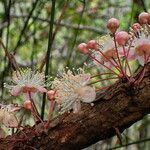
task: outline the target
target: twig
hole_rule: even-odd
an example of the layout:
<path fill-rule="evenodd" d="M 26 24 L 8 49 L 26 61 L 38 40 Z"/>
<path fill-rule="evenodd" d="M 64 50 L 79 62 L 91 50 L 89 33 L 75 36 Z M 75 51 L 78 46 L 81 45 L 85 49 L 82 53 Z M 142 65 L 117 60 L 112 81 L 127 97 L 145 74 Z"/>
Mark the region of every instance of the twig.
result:
<path fill-rule="evenodd" d="M 15 54 L 17 49 L 20 44 L 22 37 L 25 31 L 27 26 L 28 26 L 28 23 L 37 5 L 39 0 L 36 0 L 33 4 L 32 8 L 28 16 L 27 17 L 27 18 L 21 31 L 19 37 L 18 41 L 14 49 L 14 54 Z"/>
<path fill-rule="evenodd" d="M 52 0 L 52 8 L 50 20 L 51 20 L 50 23 L 49 33 L 48 44 L 46 56 L 46 63 L 45 76 L 45 80 L 47 80 L 47 76 L 49 72 L 50 59 L 51 55 L 52 43 L 54 42 L 52 41 L 53 35 L 53 25 L 55 13 L 55 1 L 57 0 Z M 42 105 L 41 112 L 41 118 L 44 119 L 44 115 L 45 105 L 46 99 L 46 95 L 44 92 L 43 97 Z M 50 68 L 51 70 L 51 67 Z"/>
<path fill-rule="evenodd" d="M 55 21 L 54 24 L 57 25 L 65 27 L 70 28 L 77 30 L 77 29 L 80 30 L 85 30 L 89 31 L 94 32 L 97 34 L 103 34 L 106 32 L 101 30 L 100 30 L 97 28 L 90 26 L 85 26 L 81 25 L 79 26 L 75 24 L 70 24 L 62 22 L 58 23 L 60 22 Z M 47 19 L 44 19 L 39 17 L 33 16 L 31 16 L 31 18 L 36 19 L 40 21 L 49 23 L 51 22 Z M 11 14 L 11 17 L 18 18 L 25 18 L 28 16 L 26 14 L 22 15 Z"/>
<path fill-rule="evenodd" d="M 150 141 L 150 138 L 146 138 L 148 139 L 145 139 L 133 142 L 127 144 L 123 144 L 123 145 L 111 148 L 107 149 L 108 150 L 112 150 L 120 148 L 129 146 L 130 145 L 138 144 L 143 142 L 147 142 Z"/>

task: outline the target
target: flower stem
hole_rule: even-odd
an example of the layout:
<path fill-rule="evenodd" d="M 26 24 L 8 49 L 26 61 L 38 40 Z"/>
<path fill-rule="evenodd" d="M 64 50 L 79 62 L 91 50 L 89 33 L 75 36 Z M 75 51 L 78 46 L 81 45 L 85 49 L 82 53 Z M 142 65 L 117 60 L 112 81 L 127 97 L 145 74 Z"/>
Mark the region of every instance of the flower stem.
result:
<path fill-rule="evenodd" d="M 91 59 L 94 60 L 109 70 L 114 74 L 118 76 L 119 77 L 121 76 L 115 72 L 107 66 L 98 60 L 89 53 L 90 54 L 88 54 Z"/>
<path fill-rule="evenodd" d="M 49 72 L 49 67 L 52 71 L 52 69 L 50 65 L 51 52 L 53 41 L 53 27 L 54 23 L 55 9 L 55 4 L 56 0 L 52 0 L 52 6 L 51 11 L 50 24 L 49 33 L 48 44 L 46 56 L 45 62 L 46 61 L 45 76 L 45 80 L 47 80 L 47 76 Z M 41 112 L 41 118 L 44 119 L 45 106 L 46 100 L 46 92 L 45 94 L 44 92 L 43 97 Z"/>
<path fill-rule="evenodd" d="M 110 74 L 114 75 L 115 74 L 111 73 L 107 72 L 109 73 L 100 73 L 93 76 L 90 78 L 94 78 L 98 76 L 107 75 L 112 75 Z"/>
<path fill-rule="evenodd" d="M 113 62 L 105 56 L 105 54 L 102 51 L 99 50 L 97 51 L 108 61 L 120 72 L 120 69 L 118 63 L 116 63 L 116 65 Z M 117 65 L 117 66 L 116 66 Z"/>
<path fill-rule="evenodd" d="M 116 34 L 113 35 L 114 39 L 115 49 L 116 50 L 117 58 L 119 63 L 120 69 L 122 73 L 123 76 L 124 74 L 124 72 L 122 68 L 121 62 L 118 51 L 117 46 L 115 35 Z"/>
<path fill-rule="evenodd" d="M 87 85 L 95 84 L 95 83 L 104 81 L 109 80 L 116 79 L 120 79 L 117 77 L 113 77 L 111 78 L 101 79 L 97 81 L 93 82 Z"/>
<path fill-rule="evenodd" d="M 123 50 L 125 58 L 126 63 L 125 64 L 125 73 L 126 71 L 126 66 L 127 64 L 129 71 L 131 77 L 132 72 L 131 74 L 131 70 L 128 60 L 127 56 L 128 57 L 126 54 L 125 47 L 123 45 Z"/>

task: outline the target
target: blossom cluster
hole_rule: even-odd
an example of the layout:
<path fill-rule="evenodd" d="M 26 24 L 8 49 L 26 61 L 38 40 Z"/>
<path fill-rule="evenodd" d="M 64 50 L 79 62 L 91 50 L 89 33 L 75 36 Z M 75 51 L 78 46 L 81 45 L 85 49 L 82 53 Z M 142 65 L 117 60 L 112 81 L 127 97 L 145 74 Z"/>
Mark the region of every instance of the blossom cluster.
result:
<path fill-rule="evenodd" d="M 75 113 L 80 111 L 81 107 L 80 101 L 88 103 L 93 102 L 96 96 L 95 90 L 94 88 L 87 85 L 90 79 L 90 74 L 88 73 L 86 74 L 83 69 L 78 69 L 78 73 L 77 74 L 73 74 L 73 72 L 69 70 L 67 72 L 63 72 L 63 75 L 59 77 L 56 77 L 54 81 L 53 82 L 52 87 L 55 92 L 55 100 L 59 106 L 60 108 L 60 113 L 71 110 L 73 107 L 73 110 Z M 48 97 L 51 98 L 51 95 Z"/>
<path fill-rule="evenodd" d="M 110 31 L 110 35 L 103 36 L 98 40 L 91 40 L 86 43 L 82 43 L 78 45 L 78 50 L 82 53 L 89 56 L 93 62 L 95 64 L 101 69 L 109 71 L 115 75 L 119 78 L 127 78 L 131 82 L 130 77 L 132 77 L 133 73 L 132 69 L 130 65 L 130 61 L 138 61 L 141 66 L 145 66 L 149 61 L 150 63 L 150 14 L 144 12 L 139 15 L 139 23 L 134 23 L 129 30 L 129 32 L 123 31 L 118 31 L 119 26 L 120 22 L 116 18 L 112 18 L 108 21 L 107 26 L 107 27 Z"/>
<path fill-rule="evenodd" d="M 38 111 L 37 106 L 33 98 L 33 94 L 38 93 L 45 93 L 47 96 L 47 98 L 50 102 L 48 121 L 48 124 L 51 119 L 52 119 L 52 115 L 55 110 L 55 105 L 58 109 L 60 114 L 73 110 L 74 114 L 80 112 L 81 108 L 81 102 L 83 102 L 90 103 L 94 101 L 96 96 L 95 88 L 92 87 L 88 85 L 91 76 L 89 73 L 85 73 L 83 69 L 80 68 L 76 70 L 78 71 L 71 71 L 68 69 L 67 71 L 63 71 L 62 75 L 58 77 L 55 77 L 54 81 L 51 82 L 52 86 L 50 87 L 46 87 L 45 80 L 45 76 L 44 74 L 37 71 L 33 71 L 30 69 L 15 71 L 13 74 L 12 79 L 10 83 L 5 84 L 5 87 L 10 90 L 11 95 L 15 97 L 18 96 L 23 95 L 24 101 L 22 106 L 20 107 L 31 111 L 34 117 L 35 121 L 39 121 L 43 123 L 44 125 L 44 123 Z M 8 122 L 7 125 L 5 119 L 4 115 L 9 121 L 11 116 L 12 123 L 14 121 L 15 126 L 17 126 L 17 121 L 15 116 L 13 112 L 13 108 L 8 105 L 6 105 L 7 107 L 1 107 L 0 112 L 0 122 L 6 126 L 8 126 Z M 5 108 L 9 108 L 11 109 L 2 109 Z"/>
<path fill-rule="evenodd" d="M 32 95 L 36 93 L 44 93 L 47 97 L 50 102 L 48 121 L 48 125 L 53 116 L 53 113 L 56 106 L 58 109 L 60 114 L 73 110 L 74 113 L 79 113 L 81 109 L 81 103 L 91 103 L 95 100 L 96 96 L 95 88 L 90 85 L 92 84 L 90 81 L 92 77 L 89 73 L 85 73 L 83 69 L 80 68 L 75 71 L 67 70 L 68 71 L 63 71 L 61 75 L 55 77 L 51 84 L 51 87 L 46 87 L 45 79 L 46 79 L 44 74 L 40 72 L 29 69 L 23 70 L 22 69 L 18 70 L 13 73 L 12 79 L 10 84 L 5 84 L 5 87 L 8 88 L 12 96 L 17 96 L 24 95 L 24 100 L 23 105 L 20 107 L 13 105 L 0 105 L 0 123 L 1 123 L 8 127 L 14 127 L 18 126 L 18 122 L 14 111 L 20 110 L 22 107 L 31 111 L 36 121 L 44 123 L 39 113 L 35 102 Z M 103 70 L 104 73 L 98 75 L 112 74 L 117 77 L 112 78 L 114 79 L 125 79 L 130 82 L 139 83 L 142 79 L 144 75 L 145 67 L 150 61 L 150 14 L 144 12 L 139 15 L 139 23 L 134 23 L 128 32 L 124 31 L 118 31 L 119 25 L 120 24 L 118 20 L 114 18 L 110 19 L 107 24 L 107 28 L 110 30 L 110 34 L 103 36 L 98 40 L 91 40 L 86 43 L 79 44 L 78 49 L 80 52 L 90 57 L 94 64 L 101 70 Z M 141 66 L 144 66 L 141 74 L 137 80 L 133 80 L 133 71 L 131 66 L 130 61 L 138 61 Z"/>

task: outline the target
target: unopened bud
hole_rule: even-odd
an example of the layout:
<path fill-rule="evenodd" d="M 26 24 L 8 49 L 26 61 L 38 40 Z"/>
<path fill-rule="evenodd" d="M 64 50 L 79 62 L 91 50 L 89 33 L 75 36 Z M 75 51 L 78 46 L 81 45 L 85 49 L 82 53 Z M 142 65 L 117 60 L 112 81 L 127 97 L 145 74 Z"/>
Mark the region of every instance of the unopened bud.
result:
<path fill-rule="evenodd" d="M 47 93 L 48 99 L 50 100 L 54 100 L 55 98 L 55 91 L 53 90 L 49 90 Z"/>
<path fill-rule="evenodd" d="M 116 32 L 118 28 L 120 23 L 119 24 L 119 20 L 115 18 L 112 18 L 108 20 L 107 24 L 107 28 L 113 33 L 115 33 Z"/>
<path fill-rule="evenodd" d="M 119 45 L 124 46 L 127 42 L 129 38 L 129 37 L 128 33 L 124 31 L 121 31 L 117 33 L 116 36 L 116 40 Z"/>
<path fill-rule="evenodd" d="M 144 12 L 140 13 L 140 14 L 138 18 L 140 23 L 143 24 L 147 24 L 148 23 L 150 18 L 150 14 L 145 12 Z"/>
<path fill-rule="evenodd" d="M 87 47 L 90 49 L 98 50 L 99 49 L 98 44 L 96 41 L 97 40 L 91 40 L 87 43 Z"/>
<path fill-rule="evenodd" d="M 81 53 L 86 54 L 90 53 L 89 52 L 88 48 L 86 43 L 82 43 L 78 45 L 78 49 Z"/>

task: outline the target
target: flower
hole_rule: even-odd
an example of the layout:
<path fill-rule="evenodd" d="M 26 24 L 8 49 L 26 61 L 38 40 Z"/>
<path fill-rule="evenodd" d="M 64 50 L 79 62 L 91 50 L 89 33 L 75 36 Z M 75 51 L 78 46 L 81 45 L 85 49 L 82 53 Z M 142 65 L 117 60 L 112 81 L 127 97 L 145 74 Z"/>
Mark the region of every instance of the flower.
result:
<path fill-rule="evenodd" d="M 60 77 L 56 77 L 53 82 L 52 85 L 52 87 L 55 92 L 55 100 L 58 105 L 61 114 L 72 109 L 73 109 L 73 112 L 76 113 L 80 111 L 81 107 L 81 101 L 83 102 L 90 103 L 94 101 L 96 96 L 95 90 L 94 88 L 87 85 L 90 79 L 90 74 L 86 74 L 82 69 L 78 69 L 78 73 L 76 74 L 69 70 L 67 72 L 63 72 L 63 75 Z"/>
<path fill-rule="evenodd" d="M 22 108 L 18 106 L 13 104 L 6 105 L 0 104 L 0 123 L 4 124 L 6 127 L 17 127 L 18 125 L 18 121 L 14 112 L 19 110 Z"/>
<path fill-rule="evenodd" d="M 147 63 L 150 62 L 150 40 L 149 31 L 146 30 L 149 30 L 145 28 L 145 29 L 142 28 L 138 34 L 138 36 L 136 36 L 133 40 L 133 45 L 135 49 L 136 59 L 138 60 L 140 65 L 145 66 L 143 65 Z"/>
<path fill-rule="evenodd" d="M 93 51 L 93 55 L 98 61 L 102 63 L 106 66 L 110 68 L 114 67 L 116 64 L 117 63 L 113 60 L 117 58 L 116 50 L 115 49 L 115 45 L 113 40 L 110 36 L 106 35 L 107 36 L 102 36 L 98 41 L 100 47 L 100 51 Z M 106 68 L 99 64 L 97 61 L 93 60 L 94 63 L 98 66 L 102 67 L 103 69 L 107 69 Z"/>
<path fill-rule="evenodd" d="M 28 69 L 26 70 L 22 70 L 20 73 L 20 75 L 18 72 L 14 72 L 13 75 L 12 79 L 12 83 L 11 85 L 5 84 L 5 88 L 6 86 L 10 91 L 13 96 L 18 96 L 21 92 L 26 93 L 31 92 L 35 93 L 33 92 L 38 92 L 38 91 L 42 93 L 48 91 L 43 87 L 45 86 L 44 81 L 45 78 L 43 73 L 36 72 L 31 70 L 32 69 Z"/>

